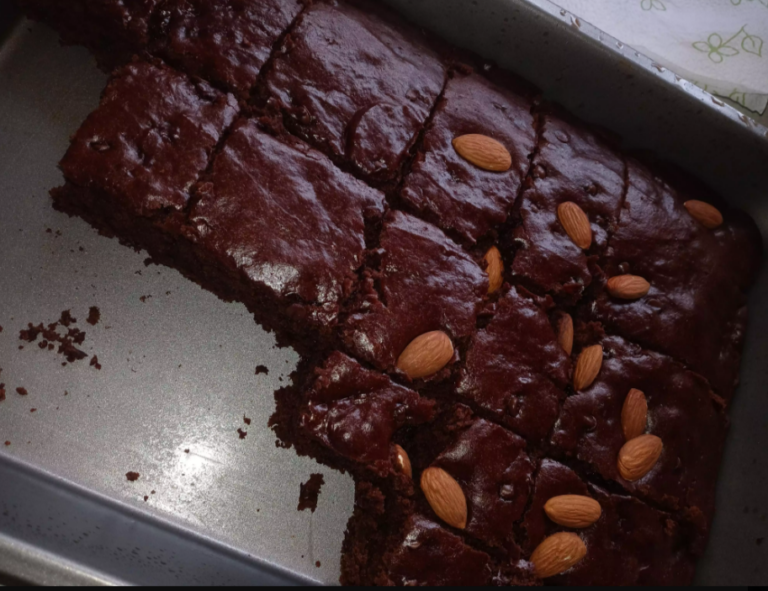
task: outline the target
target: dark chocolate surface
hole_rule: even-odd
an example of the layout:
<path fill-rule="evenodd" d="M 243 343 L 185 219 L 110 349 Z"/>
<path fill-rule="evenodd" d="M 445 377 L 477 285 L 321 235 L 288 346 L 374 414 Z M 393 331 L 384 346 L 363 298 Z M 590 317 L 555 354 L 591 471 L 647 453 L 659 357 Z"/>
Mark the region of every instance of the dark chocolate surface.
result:
<path fill-rule="evenodd" d="M 134 62 L 116 72 L 105 91 L 99 108 L 90 115 L 75 135 L 69 150 L 60 165 L 66 179 L 78 187 L 96 191 L 108 198 L 120 199 L 123 206 L 142 216 L 148 217 L 167 210 L 181 211 L 189 201 L 191 187 L 205 170 L 216 144 L 238 113 L 234 97 L 224 95 L 202 82 L 191 82 L 188 78 L 165 66 L 143 62 Z"/>
<path fill-rule="evenodd" d="M 434 402 L 422 398 L 415 392 L 392 382 L 388 377 L 380 373 L 363 368 L 360 364 L 341 353 L 331 353 L 323 367 L 316 370 L 316 379 L 312 388 L 306 395 L 306 403 L 300 417 L 300 425 L 312 438 L 345 457 L 360 463 L 374 464 L 379 473 L 387 474 L 392 467 L 389 461 L 393 435 L 398 428 L 425 423 L 432 418 Z"/>
<path fill-rule="evenodd" d="M 560 407 L 570 375 L 571 365 L 569 358 L 559 345 L 546 311 L 522 290 L 511 288 L 493 308 L 494 316 L 488 325 L 473 336 L 457 388 L 459 394 L 472 400 L 480 407 L 492 413 L 516 432 L 533 441 L 540 441 L 548 437 L 559 415 Z"/>
<path fill-rule="evenodd" d="M 268 92 L 288 117 L 290 127 L 311 143 L 339 161 L 343 161 L 367 177 L 379 181 L 391 181 L 397 176 L 407 154 L 426 120 L 444 85 L 446 70 L 436 54 L 421 38 L 420 33 L 374 2 L 364 4 L 365 10 L 344 3 L 319 1 L 307 10 L 284 42 L 267 77 Z"/>
<path fill-rule="evenodd" d="M 605 248 L 611 228 L 617 223 L 624 193 L 625 164 L 621 154 L 585 125 L 559 110 L 544 109 L 541 114 L 542 133 L 533 165 L 529 186 L 520 198 L 518 210 L 519 224 L 512 233 L 517 250 L 512 269 L 514 276 L 526 285 L 573 301 L 579 298 L 592 280 L 586 255 Z M 586 253 L 569 238 L 558 218 L 557 207 L 564 202 L 572 202 L 581 207 L 590 220 L 593 237 L 592 249 Z"/>
<path fill-rule="evenodd" d="M 608 337 L 602 340 L 605 356 L 600 373 L 592 386 L 566 400 L 552 440 L 556 450 L 581 461 L 601 477 L 621 484 L 627 491 L 671 510 L 684 510 L 705 529 L 714 511 L 715 487 L 727 429 L 727 419 L 723 410 L 723 402 L 713 394 L 705 380 L 668 357 L 644 350 L 617 337 Z M 644 477 L 633 484 L 623 480 L 618 473 L 617 462 L 619 452 L 625 442 L 621 424 L 621 413 L 627 395 L 632 388 L 642 391 L 648 400 L 648 433 L 660 437 L 665 447 L 655 467 Z"/>
<path fill-rule="evenodd" d="M 495 75 L 492 81 L 478 74 L 457 71 L 449 81 L 401 193 L 402 199 L 424 217 L 448 232 L 454 232 L 468 242 L 472 243 L 507 220 L 528 170 L 536 139 L 531 92 L 509 76 Z M 504 173 L 485 171 L 468 162 L 457 153 L 452 144 L 454 139 L 465 134 L 480 134 L 488 136 L 502 143 L 512 156 L 512 168 Z"/>
<path fill-rule="evenodd" d="M 454 341 L 468 337 L 474 332 L 477 314 L 488 289 L 488 277 L 477 263 L 437 228 L 410 215 L 394 210 L 386 216 L 379 247 L 373 254 L 362 289 L 342 329 L 342 337 L 349 350 L 357 356 L 381 369 L 393 371 L 400 354 L 412 340 L 425 333 L 438 330 L 446 332 Z"/>
<path fill-rule="evenodd" d="M 296 140 L 285 143 L 260 130 L 255 122 L 244 120 L 237 123 L 214 162 L 211 172 L 196 190 L 198 201 L 191 211 L 190 219 L 196 230 L 194 238 L 217 264 L 240 274 L 257 289 L 282 302 L 288 314 L 303 319 L 315 326 L 331 326 L 336 322 L 342 298 L 352 292 L 357 279 L 356 270 L 362 265 L 365 246 L 365 219 L 382 214 L 384 202 L 382 194 L 339 170 L 324 156 Z"/>
<path fill-rule="evenodd" d="M 185 71 L 222 85 L 240 95 L 247 95 L 254 85 L 275 44 L 303 8 L 299 0 L 167 0 L 159 11 L 156 48 L 159 54 Z"/>

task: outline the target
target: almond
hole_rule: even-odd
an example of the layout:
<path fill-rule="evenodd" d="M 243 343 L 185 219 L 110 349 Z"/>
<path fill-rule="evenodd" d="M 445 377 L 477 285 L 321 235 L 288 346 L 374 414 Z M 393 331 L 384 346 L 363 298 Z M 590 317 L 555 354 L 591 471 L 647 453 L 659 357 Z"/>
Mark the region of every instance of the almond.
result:
<path fill-rule="evenodd" d="M 555 523 L 564 527 L 579 529 L 587 528 L 597 522 L 601 516 L 602 512 L 600 504 L 595 500 L 587 496 L 573 495 L 563 495 L 551 498 L 545 505 L 544 510 L 548 517 Z"/>
<path fill-rule="evenodd" d="M 621 477 L 630 482 L 634 482 L 642 478 L 649 473 L 658 461 L 663 449 L 663 444 L 661 439 L 653 435 L 642 435 L 627 442 L 622 448 L 619 453 L 618 462 L 618 469 Z"/>
<path fill-rule="evenodd" d="M 571 240 L 580 248 L 587 251 L 592 245 L 593 236 L 591 226 L 588 217 L 581 207 L 572 202 L 564 202 L 558 206 L 557 212 L 559 220 Z"/>
<path fill-rule="evenodd" d="M 601 345 L 594 345 L 584 349 L 581 353 L 577 361 L 574 373 L 573 384 L 575 390 L 580 391 L 587 388 L 593 383 L 600 371 L 603 359 L 603 349 Z"/>
<path fill-rule="evenodd" d="M 578 563 L 586 556 L 587 550 L 586 546 L 579 536 L 573 533 L 565 532 L 559 532 L 545 539 L 534 551 L 530 559 L 535 568 L 536 575 L 540 578 L 545 579 L 562 573 L 568 570 Z"/>
<path fill-rule="evenodd" d="M 447 334 L 441 331 L 433 331 L 422 335 L 413 340 L 400 355 L 396 367 L 412 379 L 417 379 L 431 376 L 445 367 L 454 356 L 454 348 L 450 338 Z"/>
<path fill-rule="evenodd" d="M 488 293 L 491 294 L 497 291 L 502 287 L 504 279 L 503 278 L 504 266 L 501 254 L 497 247 L 493 246 L 487 252 L 484 258 L 487 263 L 487 272 L 489 279 L 489 289 Z"/>
<path fill-rule="evenodd" d="M 621 416 L 623 433 L 626 441 L 630 441 L 638 437 L 644 433 L 647 427 L 647 419 L 648 409 L 646 397 L 642 391 L 635 389 L 631 389 L 626 398 L 623 407 Z"/>
<path fill-rule="evenodd" d="M 485 135 L 471 134 L 458 137 L 453 140 L 454 149 L 460 156 L 474 165 L 484 170 L 494 172 L 507 172 L 512 166 L 512 158 L 508 150 L 496 140 Z"/>
<path fill-rule="evenodd" d="M 723 224 L 723 217 L 720 211 L 710 204 L 696 200 L 691 200 L 683 203 L 691 216 L 708 229 L 715 229 Z"/>
<path fill-rule="evenodd" d="M 458 529 L 466 529 L 467 507 L 466 498 L 458 482 L 443 469 L 435 467 L 429 467 L 423 473 L 421 479 L 421 488 L 430 505 L 439 518 L 449 525 Z"/>
<path fill-rule="evenodd" d="M 558 343 L 569 357 L 572 353 L 574 336 L 574 330 L 572 317 L 568 314 L 564 314 L 559 322 L 558 331 Z"/>
<path fill-rule="evenodd" d="M 621 299 L 628 300 L 637 300 L 647 295 L 650 289 L 650 283 L 642 277 L 631 275 L 623 275 L 610 278 L 607 283 L 607 289 L 611 296 Z"/>
<path fill-rule="evenodd" d="M 410 478 L 412 478 L 412 466 L 409 457 L 407 453 L 401 446 L 396 444 L 394 447 L 396 456 L 396 466 L 399 471 L 404 474 Z"/>

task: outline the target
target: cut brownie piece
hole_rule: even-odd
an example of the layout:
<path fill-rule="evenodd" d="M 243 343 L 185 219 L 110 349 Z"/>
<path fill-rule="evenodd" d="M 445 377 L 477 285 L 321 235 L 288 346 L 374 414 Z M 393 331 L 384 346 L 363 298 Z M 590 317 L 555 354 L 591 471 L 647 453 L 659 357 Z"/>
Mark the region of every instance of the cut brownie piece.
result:
<path fill-rule="evenodd" d="M 273 47 L 303 8 L 300 0 L 166 0 L 158 12 L 158 21 L 154 44 L 156 53 L 187 73 L 200 76 L 241 96 L 246 96 L 254 86 L 262 68 L 272 53 Z"/>
<path fill-rule="evenodd" d="M 690 215 L 683 204 L 691 199 L 706 200 L 722 207 L 717 198 L 705 190 L 680 182 L 684 192 L 670 186 L 650 169 L 633 160 L 629 166 L 629 190 L 619 226 L 601 263 L 605 275 L 600 274 L 603 282 L 609 277 L 626 274 L 639 275 L 651 283 L 651 289 L 647 296 L 634 301 L 618 300 L 601 289 L 590 315 L 605 324 L 608 329 L 644 346 L 668 354 L 708 378 L 720 396 L 730 400 L 736 387 L 747 314 L 744 290 L 752 284 L 761 259 L 761 239 L 754 222 L 743 213 L 723 208 L 725 224 L 714 230 L 707 229 Z"/>
<path fill-rule="evenodd" d="M 510 76 L 499 72 L 493 73 L 492 80 L 472 72 L 458 69 L 450 79 L 402 189 L 401 198 L 423 217 L 448 232 L 471 244 L 507 220 L 530 166 L 530 160 L 536 144 L 536 132 L 533 113 L 533 91 Z M 452 143 L 458 136 L 479 134 L 491 137 L 503 144 L 513 158 L 509 172 L 490 172 L 473 165 L 458 154 Z"/>
<path fill-rule="evenodd" d="M 393 468 L 390 458 L 392 450 L 392 439 L 396 431 L 405 426 L 412 426 L 429 421 L 433 416 L 434 402 L 422 398 L 415 392 L 392 382 L 386 375 L 363 368 L 360 364 L 341 353 L 335 352 L 330 355 L 322 367 L 316 369 L 316 379 L 305 396 L 305 403 L 299 418 L 300 430 L 307 436 L 331 451 L 330 458 L 339 455 L 355 464 L 366 465 L 385 477 Z"/>
<path fill-rule="evenodd" d="M 169 225 L 182 223 L 191 187 L 205 170 L 218 142 L 238 113 L 235 98 L 221 93 L 202 82 L 195 82 L 162 64 L 136 61 L 116 71 L 104 92 L 99 108 L 89 116 L 73 138 L 71 146 L 60 165 L 67 183 L 64 187 L 53 192 L 56 206 L 68 213 L 80 215 L 105 233 L 117 235 L 131 244 L 149 248 L 156 243 L 156 250 L 172 249 L 173 237 L 162 235 L 161 230 L 171 232 Z"/>
<path fill-rule="evenodd" d="M 353 354 L 383 370 L 394 371 L 399 355 L 417 337 L 431 331 L 442 331 L 452 338 L 455 345 L 470 336 L 475 330 L 476 318 L 488 289 L 488 278 L 477 262 L 438 229 L 422 220 L 398 211 L 393 211 L 386 216 L 381 235 L 379 248 L 372 253 L 361 292 L 353 303 L 350 315 L 343 326 L 342 335 L 345 344 Z"/>
<path fill-rule="evenodd" d="M 36 20 L 40 20 L 56 29 L 66 43 L 84 45 L 94 53 L 100 65 L 106 70 L 111 70 L 114 66 L 127 63 L 133 55 L 140 53 L 148 47 L 151 16 L 163 0 L 16 0 L 27 15 Z"/>
<path fill-rule="evenodd" d="M 346 3 L 320 1 L 304 12 L 276 55 L 273 67 L 267 76 L 267 87 L 273 101 L 285 114 L 287 124 L 292 130 L 340 163 L 347 165 L 373 181 L 386 182 L 394 180 L 431 111 L 444 85 L 446 70 L 436 53 L 426 43 L 419 32 L 376 3 L 365 2 L 362 9 Z"/>
<path fill-rule="evenodd" d="M 548 437 L 557 419 L 570 375 L 571 364 L 568 356 L 559 344 L 546 312 L 551 303 L 549 299 L 538 302 L 522 288 L 512 288 L 489 309 L 494 316 L 488 325 L 473 336 L 457 388 L 458 394 L 469 399 L 528 440 L 538 442 Z"/>
<path fill-rule="evenodd" d="M 671 510 L 683 510 L 704 529 L 710 523 L 714 507 L 716 482 L 728 424 L 723 408 L 724 404 L 711 390 L 706 380 L 666 356 L 645 350 L 618 337 L 607 337 L 602 340 L 604 360 L 598 377 L 590 387 L 566 400 L 552 440 L 555 449 L 568 457 L 576 458 L 605 480 L 618 482 L 627 490 Z M 617 465 L 619 453 L 625 443 L 622 427 L 622 409 L 630 389 L 638 389 L 646 395 L 648 408 L 647 433 L 658 437 L 664 442 L 661 457 L 647 475 L 632 483 L 621 478 Z"/>
<path fill-rule="evenodd" d="M 197 200 L 188 216 L 193 229 L 188 235 L 196 244 L 202 267 L 210 282 L 239 286 L 234 298 L 246 302 L 260 318 L 272 316 L 290 324 L 290 329 L 318 340 L 331 339 L 342 301 L 356 286 L 358 269 L 364 261 L 366 220 L 377 221 L 383 212 L 385 196 L 336 168 L 325 156 L 292 138 L 278 139 L 261 130 L 255 121 L 242 120 L 236 123 L 205 178 L 195 189 Z"/>
<path fill-rule="evenodd" d="M 492 547 L 503 548 L 513 557 L 518 557 L 520 552 L 515 539 L 513 524 L 523 516 L 531 490 L 534 464 L 525 452 L 526 444 L 524 440 L 499 426 L 479 418 L 474 424 L 455 439 L 433 462 L 431 466 L 443 469 L 459 483 L 466 497 L 468 514 L 465 532 Z"/>
<path fill-rule="evenodd" d="M 511 270 L 516 280 L 535 290 L 550 293 L 570 302 L 578 300 L 592 279 L 588 266 L 588 255 L 601 252 L 605 247 L 611 230 L 618 220 L 624 194 L 625 163 L 623 157 L 596 133 L 564 112 L 546 107 L 540 114 L 541 135 L 528 186 L 518 202 L 517 211 L 518 225 L 511 234 L 517 249 Z M 576 203 L 589 218 L 592 234 L 592 247 L 587 251 L 582 250 L 567 234 L 558 216 L 558 207 L 565 202 Z"/>
<path fill-rule="evenodd" d="M 691 550 L 693 532 L 677 522 L 668 514 L 657 510 L 632 497 L 610 494 L 597 486 L 585 484 L 572 470 L 552 460 L 544 459 L 537 474 L 534 494 L 523 524 L 527 537 L 526 551 L 531 552 L 547 537 L 565 529 L 550 520 L 544 510 L 544 505 L 552 498 L 563 495 L 588 496 L 599 502 L 602 509 L 602 515 L 596 523 L 584 529 L 576 530 L 587 547 L 586 557 L 571 569 L 547 580 L 547 584 L 571 586 L 678 586 L 692 584 L 696 559 Z"/>

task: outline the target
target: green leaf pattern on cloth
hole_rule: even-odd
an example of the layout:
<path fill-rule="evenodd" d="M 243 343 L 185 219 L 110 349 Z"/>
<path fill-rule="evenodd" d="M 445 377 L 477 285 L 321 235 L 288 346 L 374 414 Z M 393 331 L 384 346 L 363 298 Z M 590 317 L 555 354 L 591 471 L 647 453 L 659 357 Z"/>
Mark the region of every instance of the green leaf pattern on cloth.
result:
<path fill-rule="evenodd" d="M 768 8 L 768 0 L 730 0 L 733 5 L 736 6 L 742 5 L 742 2 L 756 2 Z"/>
<path fill-rule="evenodd" d="M 641 0 L 641 8 L 646 11 L 654 10 L 665 11 L 667 10 L 665 3 L 661 0 Z"/>
<path fill-rule="evenodd" d="M 756 35 L 749 34 L 746 30 L 747 25 L 744 25 L 737 33 L 726 40 L 718 33 L 712 33 L 706 41 L 698 41 L 693 43 L 693 47 L 700 52 L 707 53 L 711 61 L 718 64 L 723 62 L 726 58 L 738 56 L 743 52 L 762 58 L 762 53 L 764 42 L 762 38 Z M 732 44 L 738 43 L 740 38 L 740 43 L 741 51 Z"/>

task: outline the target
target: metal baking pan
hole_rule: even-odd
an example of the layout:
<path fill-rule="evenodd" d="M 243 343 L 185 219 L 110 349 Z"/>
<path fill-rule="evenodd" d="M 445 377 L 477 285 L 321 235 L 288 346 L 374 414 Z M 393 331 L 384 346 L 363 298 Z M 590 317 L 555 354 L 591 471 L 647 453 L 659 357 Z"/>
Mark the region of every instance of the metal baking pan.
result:
<path fill-rule="evenodd" d="M 352 480 L 278 447 L 266 423 L 273 409 L 273 391 L 286 383 L 298 359 L 257 326 L 242 305 L 226 305 L 169 269 L 144 265 L 144 256 L 100 236 L 82 221 L 54 212 L 46 191 L 62 182 L 56 165 L 66 149 L 69 136 L 96 105 L 105 80 L 85 50 L 60 47 L 53 31 L 21 20 L 0 0 L 0 327 L 0 382 L 5 383 L 9 398 L 0 405 L 0 572 L 32 583 L 223 584 L 337 583 L 343 531 L 353 506 Z M 632 147 L 651 149 L 699 174 L 755 217 L 768 237 L 768 130 L 545 0 L 390 0 L 395 9 L 454 42 L 474 50 L 525 76 L 580 116 L 621 133 Z M 768 268 L 752 293 L 752 309 L 740 390 L 732 409 L 733 425 L 720 478 L 718 511 L 709 548 L 698 569 L 699 584 L 766 584 L 768 576 L 768 502 L 768 363 L 768 312 L 760 304 L 768 297 Z M 68 308 L 87 335 L 83 348 L 104 366 L 99 372 L 85 361 L 62 367 L 62 357 L 31 344 L 19 351 L 18 332 L 29 322 L 53 322 Z M 326 475 L 317 512 L 297 512 L 299 487 L 314 471 Z M 84 321 L 91 305 L 101 308 L 102 321 L 94 327 Z M 136 483 L 126 481 L 129 470 L 142 474 Z M 258 364 L 269 367 L 268 375 L 255 373 Z M 15 393 L 17 386 L 28 389 L 26 398 Z"/>

